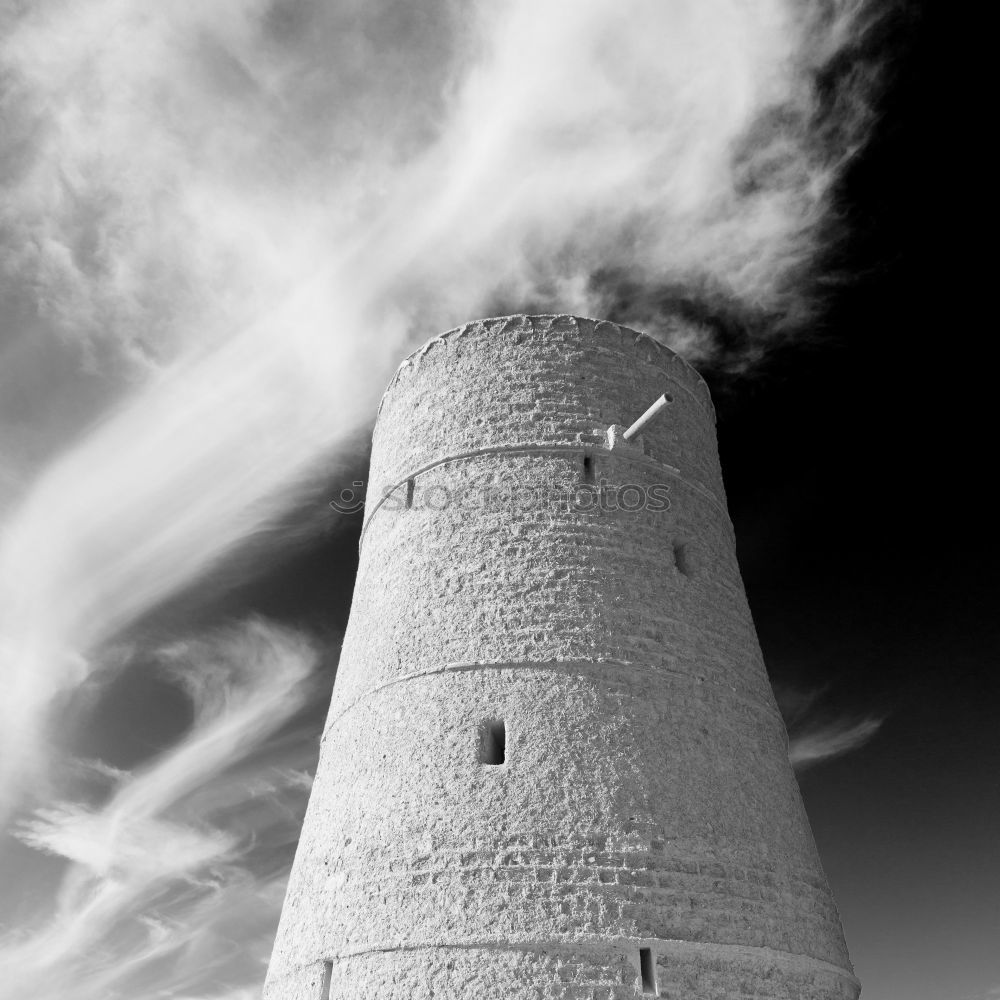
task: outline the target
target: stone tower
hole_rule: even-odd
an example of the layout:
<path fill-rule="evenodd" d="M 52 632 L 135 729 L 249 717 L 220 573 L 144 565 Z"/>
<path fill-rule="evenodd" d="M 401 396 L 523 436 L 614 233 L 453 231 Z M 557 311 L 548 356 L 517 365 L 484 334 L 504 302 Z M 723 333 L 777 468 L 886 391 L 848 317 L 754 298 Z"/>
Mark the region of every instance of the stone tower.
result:
<path fill-rule="evenodd" d="M 859 996 L 840 925 L 786 754 L 786 734 L 770 689 L 739 573 L 720 474 L 710 393 L 696 371 L 657 341 L 613 324 L 562 316 L 518 316 L 473 323 L 435 338 L 403 363 L 383 398 L 376 427 L 356 589 L 315 781 L 264 992 L 265 1000 L 605 1000 L 649 995 L 674 1000 L 832 1000 Z M 656 419 L 627 441 L 621 431 L 662 394 L 667 402 Z"/>

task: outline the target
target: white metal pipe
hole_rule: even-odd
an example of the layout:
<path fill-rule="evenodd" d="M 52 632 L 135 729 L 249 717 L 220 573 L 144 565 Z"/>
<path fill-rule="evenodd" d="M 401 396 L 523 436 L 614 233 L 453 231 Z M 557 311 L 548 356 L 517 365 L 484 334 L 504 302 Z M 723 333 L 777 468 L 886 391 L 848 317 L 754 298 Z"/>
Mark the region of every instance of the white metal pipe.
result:
<path fill-rule="evenodd" d="M 622 436 L 625 441 L 629 441 L 639 433 L 649 423 L 672 401 L 673 398 L 664 393 L 654 401 L 652 405 L 626 430 Z"/>

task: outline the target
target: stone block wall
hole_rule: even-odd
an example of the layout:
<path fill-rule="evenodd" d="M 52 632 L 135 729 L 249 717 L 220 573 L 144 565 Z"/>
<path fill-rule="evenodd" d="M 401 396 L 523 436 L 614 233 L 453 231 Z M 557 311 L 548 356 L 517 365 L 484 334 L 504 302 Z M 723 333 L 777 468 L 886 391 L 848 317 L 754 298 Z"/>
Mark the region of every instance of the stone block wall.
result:
<path fill-rule="evenodd" d="M 377 423 L 356 590 L 316 778 L 265 989 L 266 1000 L 349 998 L 613 998 L 854 1000 L 859 989 L 787 757 L 785 731 L 770 690 L 738 570 L 719 468 L 711 400 L 699 375 L 660 343 L 612 324 L 550 316 L 484 320 L 435 339 L 405 362 L 386 391 Z M 628 425 L 665 391 L 671 401 L 663 413 L 629 445 L 607 430 Z M 503 724 L 503 763 L 484 760 L 484 731 Z"/>

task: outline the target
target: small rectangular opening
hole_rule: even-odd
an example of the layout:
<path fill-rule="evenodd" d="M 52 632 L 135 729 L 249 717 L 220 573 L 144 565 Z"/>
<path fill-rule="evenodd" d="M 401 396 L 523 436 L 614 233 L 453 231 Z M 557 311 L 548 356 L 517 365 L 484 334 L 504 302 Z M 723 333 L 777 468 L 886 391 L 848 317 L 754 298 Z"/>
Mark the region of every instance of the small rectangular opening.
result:
<path fill-rule="evenodd" d="M 411 509 L 413 505 L 414 492 L 415 486 L 415 480 L 411 478 L 406 481 L 405 494 L 405 509 Z"/>
<path fill-rule="evenodd" d="M 639 953 L 642 988 L 643 995 L 656 995 L 656 987 L 655 962 L 651 948 L 640 948 Z"/>
<path fill-rule="evenodd" d="M 489 720 L 481 725 L 480 736 L 480 762 L 486 765 L 495 766 L 505 764 L 506 741 L 505 724 L 503 720 Z"/>
<path fill-rule="evenodd" d="M 686 577 L 692 577 L 695 571 L 693 556 L 690 548 L 688 544 L 679 540 L 675 540 L 673 544 L 673 554 L 676 567 L 680 573 Z"/>
<path fill-rule="evenodd" d="M 590 454 L 584 454 L 583 459 L 583 482 L 587 483 L 591 483 L 595 481 L 594 468 L 594 457 Z"/>
<path fill-rule="evenodd" d="M 325 961 L 323 964 L 321 984 L 319 996 L 321 1000 L 330 1000 L 331 996 L 332 968 L 332 961 Z"/>

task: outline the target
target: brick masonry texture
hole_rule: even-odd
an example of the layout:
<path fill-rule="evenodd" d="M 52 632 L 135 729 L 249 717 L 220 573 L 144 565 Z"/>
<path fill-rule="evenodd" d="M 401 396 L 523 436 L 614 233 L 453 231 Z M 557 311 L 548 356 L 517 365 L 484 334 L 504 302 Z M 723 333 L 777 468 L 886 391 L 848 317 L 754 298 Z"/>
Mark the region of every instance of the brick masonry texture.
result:
<path fill-rule="evenodd" d="M 376 431 L 355 595 L 317 771 L 264 992 L 265 1000 L 325 1000 L 329 998 L 607 1000 L 653 995 L 672 1000 L 854 1000 L 860 992 L 787 756 L 785 731 L 770 689 L 738 569 L 719 467 L 711 399 L 699 374 L 665 347 L 631 329 L 567 316 L 514 317 L 471 323 L 431 341 L 402 364 L 382 400 Z M 669 406 L 629 444 L 607 430 L 628 425 L 665 391 Z M 502 765 L 481 760 L 483 727 L 503 721 L 506 746 Z M 640 509 L 611 509 L 628 485 L 669 500 Z M 639 950 L 649 948 L 654 972 L 642 975 Z"/>

